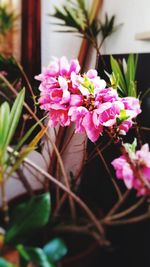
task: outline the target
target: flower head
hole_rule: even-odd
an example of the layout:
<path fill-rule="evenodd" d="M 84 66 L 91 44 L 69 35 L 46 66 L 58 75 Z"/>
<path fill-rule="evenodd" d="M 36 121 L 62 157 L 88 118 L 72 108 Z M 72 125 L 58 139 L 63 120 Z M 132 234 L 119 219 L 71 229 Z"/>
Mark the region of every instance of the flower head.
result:
<path fill-rule="evenodd" d="M 35 78 L 41 81 L 41 83 L 39 87 L 40 93 L 39 103 L 41 108 L 49 113 L 50 122 L 49 124 L 54 128 L 58 123 L 62 126 L 68 126 L 71 122 L 75 122 L 75 126 L 76 132 L 85 132 L 91 141 L 95 142 L 103 132 L 106 127 L 112 132 L 115 131 L 116 134 L 126 134 L 132 126 L 133 122 L 132 120 L 141 112 L 139 100 L 132 97 L 120 98 L 116 90 L 112 88 L 107 88 L 104 80 L 99 77 L 96 70 L 92 69 L 82 75 L 79 73 L 80 67 L 77 60 L 71 60 L 69 64 L 68 60 L 64 57 L 52 60 L 48 67 L 43 69 L 42 73 Z"/>
<path fill-rule="evenodd" d="M 135 151 L 132 145 L 126 144 L 125 145 L 125 146 L 127 154 L 126 153 L 118 158 L 117 158 L 111 162 L 116 171 L 116 177 L 123 180 L 127 188 L 130 189 L 134 188 L 139 196 L 142 195 L 150 195 L 150 153 L 149 149 L 148 144 L 143 145 L 140 150 Z"/>

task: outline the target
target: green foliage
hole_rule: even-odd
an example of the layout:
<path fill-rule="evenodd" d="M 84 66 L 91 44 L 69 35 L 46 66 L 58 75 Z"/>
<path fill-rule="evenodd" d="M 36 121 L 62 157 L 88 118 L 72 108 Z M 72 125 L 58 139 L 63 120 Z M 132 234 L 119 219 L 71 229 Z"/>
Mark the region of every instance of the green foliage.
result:
<path fill-rule="evenodd" d="M 61 9 L 57 7 L 54 7 L 55 11 L 53 15 L 51 15 L 62 22 L 63 23 L 53 23 L 60 26 L 64 27 L 68 27 L 63 29 L 65 30 L 59 32 L 69 32 L 78 33 L 82 36 L 92 42 L 92 46 L 93 44 L 96 49 L 96 45 L 97 41 L 96 38 L 99 33 L 101 33 L 102 37 L 102 42 L 111 34 L 118 28 L 114 26 L 115 18 L 115 16 L 113 16 L 109 19 L 107 13 L 105 16 L 105 20 L 102 24 L 98 19 L 91 19 L 90 10 L 91 9 L 86 6 L 86 1 L 84 0 L 79 0 L 75 1 L 66 1 L 66 3 Z M 98 50 L 98 46 L 97 44 L 97 48 Z"/>
<path fill-rule="evenodd" d="M 137 97 L 137 93 L 136 76 L 137 62 L 138 58 L 137 55 L 135 56 L 132 54 L 130 54 L 127 60 L 127 62 L 124 58 L 121 64 L 112 56 L 110 57 L 110 61 L 112 72 L 111 76 L 107 73 L 106 73 L 109 77 L 111 84 L 111 86 L 117 89 L 119 94 L 121 97 L 130 96 Z"/>
<path fill-rule="evenodd" d="M 11 209 L 10 210 L 10 223 L 6 232 L 5 239 L 5 244 L 7 247 L 11 246 L 15 247 L 18 252 L 20 256 L 20 267 L 27 267 L 29 262 L 35 264 L 39 267 L 55 267 L 55 262 L 59 261 L 62 257 L 66 255 L 67 251 L 66 246 L 62 240 L 58 238 L 56 238 L 45 244 L 43 248 L 24 245 L 24 242 L 28 243 L 30 240 L 33 233 L 34 233 L 47 224 L 50 216 L 51 210 L 50 193 L 46 193 L 32 197 L 32 199 L 24 202 Z M 5 267 L 14 267 L 12 264 L 6 261 L 2 258 L 0 258 L 0 266 Z"/>
<path fill-rule="evenodd" d="M 17 249 L 20 255 L 23 266 L 27 266 L 25 265 L 30 262 L 37 264 L 40 267 L 52 267 L 56 266 L 53 264 L 58 261 L 64 256 L 66 255 L 67 251 L 66 245 L 64 243 L 61 239 L 57 238 L 51 241 L 42 248 L 36 247 L 26 247 L 22 245 L 17 245 Z"/>
<path fill-rule="evenodd" d="M 31 200 L 17 206 L 13 211 L 12 215 L 10 219 L 10 224 L 6 233 L 5 239 L 5 243 L 8 244 L 13 244 L 17 242 L 21 242 L 21 240 L 27 237 L 25 236 L 40 228 L 47 224 L 50 214 L 51 210 L 50 197 L 49 193 L 44 194 L 32 197 L 32 199 Z"/>
<path fill-rule="evenodd" d="M 120 113 L 118 117 L 117 118 L 117 125 L 120 125 L 123 121 L 127 120 L 130 116 L 129 116 L 126 114 L 126 110 L 120 110 Z"/>
<path fill-rule="evenodd" d="M 0 267 L 16 267 L 14 265 L 2 258 L 0 258 Z"/>
<path fill-rule="evenodd" d="M 20 254 L 21 258 L 21 267 L 26 266 L 27 266 L 28 263 L 31 262 L 35 264 L 39 267 L 54 267 L 54 264 L 51 262 L 50 262 L 48 258 L 44 252 L 41 248 L 27 247 L 22 246 L 24 245 L 18 245 L 17 248 Z"/>
<path fill-rule="evenodd" d="M 63 23 L 58 25 L 70 27 L 71 28 L 73 32 L 78 32 L 82 33 L 86 31 L 86 22 L 88 18 L 88 14 L 86 10 L 84 1 L 77 1 L 76 4 L 71 2 L 68 3 L 62 7 L 62 9 L 57 8 L 59 7 L 53 7 L 55 8 L 55 12 L 52 16 L 62 21 Z"/>
<path fill-rule="evenodd" d="M 10 143 L 12 139 L 16 129 L 21 115 L 24 99 L 25 94 L 25 90 L 23 89 L 18 95 L 10 111 L 9 104 L 6 102 L 3 103 L 0 107 L 0 165 L 3 165 L 5 162 L 7 150 L 7 147 Z"/>
<path fill-rule="evenodd" d="M 90 81 L 86 75 L 84 75 L 84 82 L 80 84 L 87 89 L 88 89 L 88 90 L 90 94 L 94 94 L 94 84 Z"/>
<path fill-rule="evenodd" d="M 56 266 L 53 264 L 58 261 L 64 256 L 66 255 L 67 251 L 66 245 L 64 243 L 61 239 L 55 238 L 57 239 L 54 239 L 44 246 L 44 248 L 34 247 L 26 247 L 22 245 L 18 245 L 17 248 L 18 251 L 21 257 L 21 260 L 25 267 L 28 262 L 30 262 L 37 264 L 40 267 L 52 267 Z"/>
<path fill-rule="evenodd" d="M 105 14 L 105 18 L 104 22 L 99 23 L 101 24 L 101 28 L 100 28 L 103 38 L 103 40 L 109 36 L 114 32 L 115 32 L 120 25 L 115 26 L 115 18 L 114 14 L 109 20 L 107 13 Z"/>
<path fill-rule="evenodd" d="M 64 242 L 62 242 L 64 241 L 58 238 L 56 238 L 54 239 L 45 245 L 43 248 L 44 253 L 46 254 L 50 261 L 54 262 L 59 261 L 62 257 L 66 255 L 67 251 L 67 249 Z"/>
<path fill-rule="evenodd" d="M 0 6 L 0 34 L 2 35 L 6 35 L 7 32 L 13 28 L 14 24 L 15 21 L 17 17 L 14 13 L 15 12 L 11 11 L 9 13 L 8 8 L 8 6 L 4 5 L 6 6 Z"/>
<path fill-rule="evenodd" d="M 30 152 L 35 149 L 37 144 L 44 134 L 45 134 L 46 128 L 42 128 L 28 145 L 22 149 L 18 152 L 18 151 L 23 145 L 30 136 L 41 121 L 38 122 L 31 127 L 21 139 L 12 151 L 9 147 L 12 139 L 13 139 L 16 130 L 21 116 L 24 100 L 25 94 L 25 90 L 23 89 L 17 96 L 15 101 L 11 109 L 11 111 L 8 102 L 4 102 L 0 107 L 0 165 L 1 169 L 0 174 L 0 178 L 1 182 L 5 177 L 9 178 L 19 167 L 23 161 Z M 8 149 L 10 154 L 8 157 Z M 9 172 L 8 170 L 9 167 Z"/>
<path fill-rule="evenodd" d="M 18 88 L 22 82 L 20 81 L 22 80 L 21 77 L 20 70 L 19 70 L 17 65 L 16 62 L 13 57 L 6 57 L 2 55 L 0 55 L 0 74 L 4 76 L 12 85 L 13 83 L 14 88 L 18 89 Z M 1 105 L 4 101 L 8 100 L 10 101 L 11 99 L 13 103 L 13 95 L 7 87 L 7 85 L 3 82 L 1 78 L 0 79 L 0 103 Z"/>
<path fill-rule="evenodd" d="M 135 153 L 137 145 L 137 140 L 135 137 L 134 140 L 132 144 L 128 143 L 123 144 L 123 146 L 124 146 L 126 151 L 127 151 L 131 158 L 132 158 L 132 154 Z"/>

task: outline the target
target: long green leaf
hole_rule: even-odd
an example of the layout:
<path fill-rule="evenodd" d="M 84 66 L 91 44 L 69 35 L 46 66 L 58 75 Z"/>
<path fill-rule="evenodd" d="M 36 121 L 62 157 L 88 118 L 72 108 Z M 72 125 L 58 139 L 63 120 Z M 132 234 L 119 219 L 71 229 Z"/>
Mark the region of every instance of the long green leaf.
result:
<path fill-rule="evenodd" d="M 5 145 L 7 134 L 8 136 L 9 124 L 9 119 L 10 111 L 9 104 L 6 102 L 5 102 L 1 105 L 0 110 L 0 150 L 2 150 Z"/>
<path fill-rule="evenodd" d="M 137 58 L 139 57 L 132 55 L 134 54 L 130 54 L 127 61 L 127 72 L 125 73 L 125 77 L 128 90 L 128 96 L 137 96 L 136 87 L 135 79 L 137 64 Z"/>
<path fill-rule="evenodd" d="M 29 153 L 35 149 L 35 147 L 28 147 L 26 148 L 18 154 L 18 157 L 14 164 L 9 171 L 7 175 L 7 179 L 12 176 L 12 175 L 19 167 L 23 161 L 28 155 Z"/>
<path fill-rule="evenodd" d="M 123 91 L 126 96 L 127 94 L 127 89 L 125 81 L 120 67 L 116 59 L 112 56 L 111 55 L 110 60 L 112 71 L 117 78 L 116 79 L 118 78 L 120 80 L 118 81 L 120 88 L 122 89 L 122 93 Z"/>
<path fill-rule="evenodd" d="M 40 120 L 32 126 L 22 138 L 15 147 L 15 149 L 16 151 L 20 149 L 20 148 L 26 141 L 31 135 L 36 128 L 47 116 L 46 116 Z"/>
<path fill-rule="evenodd" d="M 30 143 L 24 148 L 22 150 L 18 155 L 18 157 L 16 161 L 12 167 L 9 171 L 7 175 L 7 178 L 9 178 L 19 167 L 23 161 L 27 156 L 29 153 L 35 149 L 37 144 L 41 138 L 42 138 L 45 133 L 47 128 L 45 127 L 46 128 L 42 128 Z"/>
<path fill-rule="evenodd" d="M 7 146 L 10 142 L 14 134 L 16 129 L 21 115 L 24 99 L 25 93 L 25 89 L 22 89 L 20 93 L 18 95 L 14 103 L 10 113 L 9 130 L 7 137 L 6 143 L 5 146 Z"/>

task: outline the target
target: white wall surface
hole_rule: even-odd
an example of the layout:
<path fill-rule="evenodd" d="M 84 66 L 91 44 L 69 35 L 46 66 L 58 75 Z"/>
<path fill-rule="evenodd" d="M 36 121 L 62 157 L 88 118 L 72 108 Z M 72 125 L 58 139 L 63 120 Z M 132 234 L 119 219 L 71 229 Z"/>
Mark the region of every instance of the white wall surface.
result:
<path fill-rule="evenodd" d="M 103 20 L 106 11 L 109 15 L 116 15 L 116 24 L 124 23 L 122 27 L 105 41 L 102 51 L 105 54 L 114 54 L 136 52 L 142 53 L 143 52 L 150 52 L 150 41 L 141 41 L 135 40 L 135 33 L 141 32 L 150 31 L 150 0 L 144 0 L 140 1 L 136 0 L 103 0 L 103 5 L 102 10 L 98 16 Z M 54 12 L 53 7 L 55 5 L 61 7 L 65 0 L 42 0 L 42 65 L 46 65 L 50 62 L 51 56 L 55 56 L 60 57 L 64 55 L 68 57 L 69 59 L 78 57 L 77 56 L 80 48 L 81 40 L 70 33 L 69 34 L 63 33 L 59 33 L 55 32 L 56 29 L 60 30 L 61 28 L 58 26 L 51 25 L 53 24 L 49 23 L 55 20 L 47 15 Z M 88 62 L 92 59 L 91 53 Z M 92 62 L 92 67 L 94 65 Z"/>
<path fill-rule="evenodd" d="M 143 41 L 135 40 L 135 34 L 141 32 L 150 31 L 150 0 L 103 0 L 103 6 L 102 11 L 100 15 L 103 19 L 105 11 L 110 15 L 116 15 L 116 24 L 123 23 L 123 26 L 115 33 L 107 39 L 104 45 L 103 53 L 108 54 L 130 53 L 132 52 L 139 53 L 150 52 L 150 41 Z"/>
<path fill-rule="evenodd" d="M 62 30 L 62 27 L 53 25 L 50 22 L 59 21 L 47 15 L 49 14 L 53 14 L 54 12 L 54 6 L 60 6 L 60 8 L 65 1 L 63 0 L 42 0 L 42 66 L 44 66 L 48 65 L 49 61 L 50 61 L 52 56 L 60 57 L 63 56 L 67 56 L 68 59 L 77 58 L 81 43 L 81 39 L 76 37 L 70 33 L 60 33 L 54 31 L 58 30 Z"/>

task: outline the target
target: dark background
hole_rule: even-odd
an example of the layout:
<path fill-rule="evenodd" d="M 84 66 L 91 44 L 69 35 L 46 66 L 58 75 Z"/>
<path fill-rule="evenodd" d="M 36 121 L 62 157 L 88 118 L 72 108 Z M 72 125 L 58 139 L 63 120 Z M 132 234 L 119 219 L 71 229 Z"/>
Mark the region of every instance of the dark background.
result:
<path fill-rule="evenodd" d="M 150 259 L 149 255 L 150 251 L 150 221 L 146 221 L 135 224 L 122 226 L 114 226 L 108 227 L 107 236 L 111 242 L 111 246 L 107 248 L 95 248 L 84 260 L 85 264 L 84 265 L 88 267 L 105 267 L 109 266 L 122 267 L 141 266 L 146 267 L 150 266 Z M 97 157 L 85 166 L 84 176 L 80 186 L 80 195 L 89 202 L 89 204 L 98 209 L 102 209 L 101 212 L 107 212 L 116 200 L 116 195 L 111 181 L 103 165 L 100 161 L 98 157 Z M 139 54 L 136 79 L 137 81 L 138 93 L 144 93 L 150 86 L 150 54 Z M 150 127 L 150 95 L 149 93 L 143 101 L 142 106 L 142 113 L 139 117 L 138 122 L 143 126 Z M 110 63 L 110 56 L 103 56 L 103 60 L 99 59 L 98 71 L 101 78 L 107 79 L 104 70 L 111 74 Z M 120 154 L 118 146 L 111 145 L 103 154 L 109 165 L 110 169 L 114 172 L 111 166 L 110 162 Z M 136 194 L 133 190 L 130 195 L 129 199 L 122 208 L 124 209 L 132 204 L 136 202 Z M 131 129 L 125 138 L 125 142 L 133 142 L 133 138 L 137 134 Z M 149 132 L 141 132 L 143 143 L 150 141 Z M 134 216 L 144 213 L 147 204 L 143 204 L 137 212 L 133 213 Z M 87 150 L 89 154 L 94 149 L 94 145 L 88 140 Z M 115 58 L 122 60 L 123 57 L 127 58 L 129 54 L 121 55 L 114 55 Z M 122 190 L 125 190 L 123 183 L 119 181 L 117 181 Z M 107 137 L 104 137 L 103 143 L 107 142 Z M 82 264 L 77 266 L 83 266 L 83 261 Z M 97 142 L 103 141 L 101 139 Z"/>

